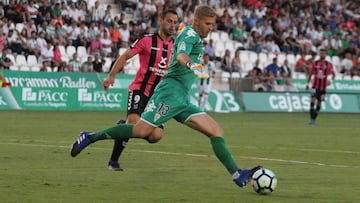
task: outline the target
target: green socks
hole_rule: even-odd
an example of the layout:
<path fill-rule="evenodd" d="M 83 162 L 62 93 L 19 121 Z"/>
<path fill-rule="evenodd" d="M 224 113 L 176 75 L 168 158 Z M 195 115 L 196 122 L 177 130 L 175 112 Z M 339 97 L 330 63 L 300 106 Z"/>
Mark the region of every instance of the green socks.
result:
<path fill-rule="evenodd" d="M 216 156 L 220 161 L 226 168 L 231 175 L 232 175 L 239 170 L 239 169 L 234 160 L 227 146 L 223 137 L 212 137 L 214 138 L 210 138 L 212 147 L 214 152 Z"/>
<path fill-rule="evenodd" d="M 99 140 L 110 139 L 123 139 L 130 138 L 132 137 L 132 133 L 133 125 L 131 124 L 120 124 L 122 125 L 117 125 L 113 127 L 97 132 L 90 135 L 89 138 L 92 141 L 90 142 L 95 142 Z"/>

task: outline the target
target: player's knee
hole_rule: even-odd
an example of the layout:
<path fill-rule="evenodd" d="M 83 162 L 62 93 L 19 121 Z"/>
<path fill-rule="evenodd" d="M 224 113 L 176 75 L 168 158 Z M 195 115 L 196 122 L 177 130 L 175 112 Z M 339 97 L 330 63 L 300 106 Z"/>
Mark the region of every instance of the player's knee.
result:
<path fill-rule="evenodd" d="M 163 132 L 163 130 L 159 128 L 156 128 L 152 133 L 151 135 L 146 138 L 146 140 L 150 143 L 155 143 L 159 142 L 162 138 Z"/>
<path fill-rule="evenodd" d="M 161 140 L 162 136 L 148 136 L 150 137 L 146 137 L 145 140 L 149 141 L 147 142 L 151 144 L 159 142 Z"/>

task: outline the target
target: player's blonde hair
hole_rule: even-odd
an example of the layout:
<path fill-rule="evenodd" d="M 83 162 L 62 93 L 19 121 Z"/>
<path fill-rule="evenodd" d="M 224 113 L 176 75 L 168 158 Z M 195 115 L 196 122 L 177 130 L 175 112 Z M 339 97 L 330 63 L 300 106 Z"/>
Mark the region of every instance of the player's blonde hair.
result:
<path fill-rule="evenodd" d="M 206 5 L 201 5 L 197 7 L 195 11 L 195 16 L 200 19 L 204 18 L 205 17 L 216 17 L 216 14 L 214 9 Z"/>

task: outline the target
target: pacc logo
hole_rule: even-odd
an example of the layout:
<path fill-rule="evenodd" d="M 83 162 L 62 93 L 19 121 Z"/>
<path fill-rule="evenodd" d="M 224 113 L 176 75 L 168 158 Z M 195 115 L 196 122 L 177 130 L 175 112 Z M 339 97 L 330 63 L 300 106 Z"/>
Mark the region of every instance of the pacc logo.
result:
<path fill-rule="evenodd" d="M 53 92 L 49 90 L 39 90 L 36 92 L 31 89 L 33 88 L 23 88 L 22 91 L 22 100 L 25 101 L 35 101 L 54 102 L 66 102 L 67 100 L 68 93 L 64 92 Z"/>
<path fill-rule="evenodd" d="M 36 93 L 34 92 L 32 92 L 32 88 L 23 88 L 22 91 L 22 100 L 25 101 L 36 101 Z"/>
<path fill-rule="evenodd" d="M 88 92 L 88 89 L 79 89 L 78 92 L 78 101 L 83 102 L 103 102 L 120 103 L 123 96 L 121 93 L 112 93 L 101 91 Z"/>
<path fill-rule="evenodd" d="M 89 91 L 86 89 L 79 89 L 78 92 L 78 101 L 87 102 L 91 102 L 92 100 L 92 94 L 87 92 Z"/>

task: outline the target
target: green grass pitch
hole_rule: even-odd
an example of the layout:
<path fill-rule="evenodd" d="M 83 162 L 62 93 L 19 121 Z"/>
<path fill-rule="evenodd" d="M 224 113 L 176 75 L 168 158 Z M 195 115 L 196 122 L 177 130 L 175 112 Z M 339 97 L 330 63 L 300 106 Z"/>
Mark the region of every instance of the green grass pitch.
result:
<path fill-rule="evenodd" d="M 236 186 L 225 169 L 214 156 L 208 139 L 201 134 L 173 121 L 166 123 L 164 137 L 159 144 L 149 144 L 142 140 L 131 140 L 121 159 L 125 172 L 110 172 L 106 167 L 112 148 L 112 140 L 101 141 L 91 145 L 75 158 L 70 157 L 69 148 L 81 130 L 100 130 L 111 126 L 120 118 L 124 118 L 125 112 L 69 112 L 47 111 L 0 111 L 0 202 L 32 202 L 36 203 L 47 202 L 73 202 L 170 203 L 179 202 L 202 203 L 215 203 L 250 202 L 285 203 L 360 202 L 359 191 L 360 169 L 360 116 L 356 114 L 319 114 L 317 126 L 308 126 L 308 113 L 252 113 L 210 114 L 223 126 L 228 145 L 240 167 L 249 167 L 259 164 L 274 171 L 278 178 L 278 186 L 273 194 L 266 196 L 257 195 L 250 186 L 242 189 Z"/>

